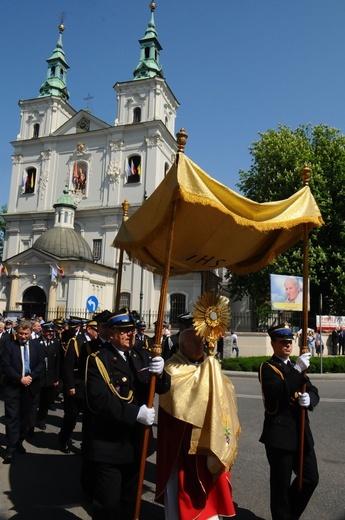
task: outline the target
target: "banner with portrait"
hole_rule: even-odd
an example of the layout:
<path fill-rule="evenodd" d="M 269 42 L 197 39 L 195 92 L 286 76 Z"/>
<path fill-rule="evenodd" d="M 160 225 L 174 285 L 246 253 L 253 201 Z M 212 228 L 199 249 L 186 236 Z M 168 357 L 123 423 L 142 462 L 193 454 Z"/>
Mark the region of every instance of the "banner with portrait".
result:
<path fill-rule="evenodd" d="M 271 300 L 271 310 L 283 310 L 302 311 L 303 295 L 303 278 L 301 277 L 289 275 L 280 275 L 270 274 Z M 308 291 L 308 303 L 309 301 L 309 289 Z"/>

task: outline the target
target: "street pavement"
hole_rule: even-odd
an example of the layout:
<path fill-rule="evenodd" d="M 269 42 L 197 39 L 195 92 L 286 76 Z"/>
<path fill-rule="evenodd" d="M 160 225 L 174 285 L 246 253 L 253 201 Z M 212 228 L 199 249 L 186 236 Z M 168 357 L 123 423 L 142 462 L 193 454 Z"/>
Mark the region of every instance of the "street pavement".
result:
<path fill-rule="evenodd" d="M 57 411 L 50 411 L 46 431 L 35 430 L 34 436 L 23 444 L 28 449 L 25 455 L 17 454 L 12 465 L 0 465 L 0 488 L 3 498 L 0 504 L 0 520 L 16 519 L 21 520 L 62 520 L 91 519 L 91 505 L 84 499 L 79 483 L 81 464 L 80 448 L 81 436 L 81 422 L 79 421 L 73 437 L 73 451 L 70 455 L 59 452 L 57 434 L 60 427 L 62 415 L 62 404 L 57 402 Z M 344 476 L 345 472 L 344 422 L 345 402 L 345 375 L 324 375 L 311 376 L 321 395 L 321 402 L 310 416 L 310 420 L 316 446 L 320 476 L 320 482 L 301 520 L 345 520 Z M 270 520 L 269 503 L 269 472 L 264 447 L 259 441 L 263 420 L 263 407 L 260 388 L 256 374 L 227 372 L 236 389 L 242 431 L 239 441 L 239 452 L 231 473 L 232 477 L 233 497 L 236 506 L 237 520 Z M 147 461 L 140 516 L 140 520 L 164 520 L 164 509 L 153 502 L 155 483 L 155 455 Z M 2 401 L 0 401 L 0 456 L 4 455 L 6 441 Z"/>

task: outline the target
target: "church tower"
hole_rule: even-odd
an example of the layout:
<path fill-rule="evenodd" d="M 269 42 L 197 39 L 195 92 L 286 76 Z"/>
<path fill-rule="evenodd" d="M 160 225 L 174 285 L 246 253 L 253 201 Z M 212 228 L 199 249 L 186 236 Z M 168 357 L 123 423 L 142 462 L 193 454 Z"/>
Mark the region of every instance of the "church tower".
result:
<path fill-rule="evenodd" d="M 69 67 L 66 61 L 62 40 L 62 35 L 65 28 L 62 22 L 58 27 L 59 33 L 58 41 L 51 57 L 46 60 L 48 64 L 46 79 L 39 90 L 39 96 L 36 98 L 18 102 L 21 109 L 21 122 L 20 133 L 16 140 L 23 140 L 42 137 L 50 135 L 76 113 L 68 104 L 69 94 L 67 87 L 67 70 Z"/>
<path fill-rule="evenodd" d="M 140 46 L 140 57 L 139 62 L 133 73 L 133 80 L 114 84 L 114 88 L 117 93 L 117 118 L 115 122 L 115 126 L 123 126 L 123 131 L 127 134 L 128 144 L 128 151 L 132 152 L 135 148 L 135 135 L 143 134 L 144 140 L 145 157 L 133 156 L 128 157 L 128 165 L 129 181 L 134 182 L 136 178 L 129 175 L 134 168 L 134 173 L 143 172 L 145 166 L 146 175 L 143 179 L 145 194 L 150 195 L 155 188 L 159 184 L 170 167 L 173 156 L 176 152 L 175 125 L 176 114 L 179 104 L 164 78 L 162 69 L 159 63 L 160 52 L 162 48 L 159 42 L 154 20 L 155 2 L 150 3 L 151 17 L 144 37 L 139 40 Z M 144 166 L 141 161 L 145 162 Z"/>

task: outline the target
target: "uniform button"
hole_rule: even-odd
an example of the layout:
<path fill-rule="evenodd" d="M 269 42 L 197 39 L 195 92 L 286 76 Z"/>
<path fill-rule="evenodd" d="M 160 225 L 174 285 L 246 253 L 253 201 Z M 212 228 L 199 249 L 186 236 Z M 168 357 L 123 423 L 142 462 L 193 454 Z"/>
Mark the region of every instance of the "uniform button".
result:
<path fill-rule="evenodd" d="M 126 382 L 127 380 L 126 376 L 125 378 L 124 376 L 122 379 L 123 382 Z"/>

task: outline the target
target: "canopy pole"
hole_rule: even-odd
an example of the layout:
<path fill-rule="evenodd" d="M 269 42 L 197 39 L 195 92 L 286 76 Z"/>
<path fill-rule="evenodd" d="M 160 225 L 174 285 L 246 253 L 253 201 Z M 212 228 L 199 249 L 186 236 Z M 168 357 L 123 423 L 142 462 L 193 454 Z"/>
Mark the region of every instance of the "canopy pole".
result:
<path fill-rule="evenodd" d="M 302 343 L 300 349 L 300 355 L 309 352 L 309 349 L 307 345 L 308 323 L 308 307 L 309 277 L 309 248 L 308 225 L 303 223 L 303 274 L 302 325 Z M 300 415 L 300 435 L 299 458 L 299 463 L 298 478 L 299 490 L 301 491 L 302 488 L 303 474 L 304 444 L 306 409 L 301 406 Z M 306 162 L 302 169 L 301 173 L 304 185 L 309 185 L 311 170 Z M 302 388 L 302 393 L 306 392 L 306 384 L 304 384 Z M 306 376 L 306 371 L 304 371 L 302 375 Z"/>
<path fill-rule="evenodd" d="M 123 264 L 123 259 L 124 251 L 121 247 L 119 255 L 119 263 L 118 270 L 117 283 L 116 292 L 115 303 L 115 307 L 114 309 L 115 311 L 119 309 L 120 297 L 122 280 Z M 130 203 L 125 199 L 122 204 L 123 212 L 123 221 L 126 221 L 128 218 L 128 213 L 130 205 Z"/>
<path fill-rule="evenodd" d="M 173 241 L 177 202 L 176 198 L 173 202 L 166 246 L 164 271 L 162 279 L 160 296 L 157 322 L 156 327 L 154 344 L 151 349 L 154 356 L 160 355 L 162 351 L 161 344 L 161 333 L 163 325 L 164 312 L 165 308 L 170 270 L 171 257 Z M 139 518 L 142 492 L 146 461 L 148 446 L 150 431 L 150 427 L 146 427 L 143 438 L 139 476 L 137 493 L 134 520 L 138 520 Z M 188 136 L 183 128 L 177 135 L 178 152 L 175 159 L 178 167 L 179 153 L 184 153 L 184 149 Z M 156 381 L 156 376 L 150 375 L 149 391 L 147 407 L 152 408 L 154 404 L 155 387 Z"/>

